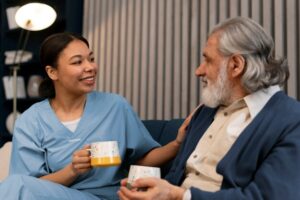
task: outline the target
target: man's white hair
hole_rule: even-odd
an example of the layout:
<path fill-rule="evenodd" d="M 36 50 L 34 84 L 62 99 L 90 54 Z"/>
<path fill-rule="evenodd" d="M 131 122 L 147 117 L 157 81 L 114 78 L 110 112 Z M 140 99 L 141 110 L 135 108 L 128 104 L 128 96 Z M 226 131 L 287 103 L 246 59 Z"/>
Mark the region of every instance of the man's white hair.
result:
<path fill-rule="evenodd" d="M 246 91 L 251 93 L 263 88 L 266 88 L 272 85 L 277 85 L 284 86 L 289 76 L 289 72 L 286 60 L 284 59 L 276 59 L 274 55 L 274 42 L 271 36 L 267 34 L 261 26 L 252 19 L 241 17 L 236 17 L 225 21 L 216 26 L 210 34 L 210 35 L 217 33 L 219 37 L 219 51 L 225 56 L 230 56 L 236 54 L 243 56 L 246 64 L 242 79 L 242 84 Z"/>

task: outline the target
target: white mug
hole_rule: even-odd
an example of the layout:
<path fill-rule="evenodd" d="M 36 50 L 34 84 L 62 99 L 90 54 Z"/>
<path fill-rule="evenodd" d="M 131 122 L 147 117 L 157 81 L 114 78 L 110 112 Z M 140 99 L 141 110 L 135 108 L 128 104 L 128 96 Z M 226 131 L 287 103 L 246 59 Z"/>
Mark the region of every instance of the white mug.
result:
<path fill-rule="evenodd" d="M 100 142 L 95 142 L 91 144 L 91 150 L 90 148 L 91 156 L 91 166 L 95 167 L 106 166 L 115 166 L 121 164 L 121 160 L 117 141 L 98 141 Z"/>
<path fill-rule="evenodd" d="M 161 178 L 161 173 L 160 168 L 156 167 L 143 166 L 135 165 L 131 165 L 130 168 L 127 183 L 127 188 L 132 189 L 131 184 L 136 180 L 139 178 L 153 177 L 160 178 Z"/>

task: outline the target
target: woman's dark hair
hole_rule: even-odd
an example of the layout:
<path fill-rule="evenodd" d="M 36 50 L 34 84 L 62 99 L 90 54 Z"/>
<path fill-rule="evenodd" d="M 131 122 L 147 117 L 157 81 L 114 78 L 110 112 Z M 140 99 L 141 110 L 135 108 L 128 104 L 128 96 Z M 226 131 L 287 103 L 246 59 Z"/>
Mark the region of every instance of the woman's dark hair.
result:
<path fill-rule="evenodd" d="M 50 66 L 57 69 L 58 59 L 61 53 L 71 42 L 75 40 L 79 40 L 83 42 L 89 47 L 89 44 L 87 40 L 83 37 L 72 33 L 68 33 L 64 32 L 65 33 L 59 33 L 51 35 L 44 40 L 41 46 L 40 51 L 40 58 L 41 66 L 45 68 L 46 66 Z M 42 98 L 54 98 L 55 96 L 55 90 L 54 85 L 52 81 L 48 76 L 46 72 L 46 77 L 41 84 L 39 88 L 39 93 Z"/>

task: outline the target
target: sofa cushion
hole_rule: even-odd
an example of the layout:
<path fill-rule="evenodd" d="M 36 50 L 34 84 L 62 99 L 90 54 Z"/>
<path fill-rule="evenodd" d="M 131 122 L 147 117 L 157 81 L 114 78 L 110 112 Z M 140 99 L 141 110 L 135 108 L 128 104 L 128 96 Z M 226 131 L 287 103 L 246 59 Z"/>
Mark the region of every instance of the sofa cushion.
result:
<path fill-rule="evenodd" d="M 160 139 L 161 135 L 163 132 L 165 126 L 168 121 L 166 120 L 143 120 L 143 123 L 153 138 L 154 139 L 158 142 L 160 143 Z"/>
<path fill-rule="evenodd" d="M 177 136 L 178 130 L 183 122 L 185 120 L 181 119 L 173 119 L 166 122 L 162 134 L 160 135 L 159 142 L 162 145 L 164 145 L 175 139 Z"/>
<path fill-rule="evenodd" d="M 178 130 L 182 123 L 183 123 L 184 119 L 174 119 L 170 120 L 143 120 L 143 122 L 145 126 L 150 133 L 153 138 L 162 145 L 164 145 L 175 139 L 177 135 Z"/>
<path fill-rule="evenodd" d="M 162 145 L 164 145 L 175 139 L 177 135 L 178 130 L 182 123 L 183 123 L 184 119 L 173 119 L 171 120 L 143 120 L 143 122 L 145 126 L 155 140 Z M 161 167 L 161 174 L 162 178 L 164 178 L 166 174 L 167 174 L 171 167 L 173 160 L 170 161 L 162 166 Z"/>

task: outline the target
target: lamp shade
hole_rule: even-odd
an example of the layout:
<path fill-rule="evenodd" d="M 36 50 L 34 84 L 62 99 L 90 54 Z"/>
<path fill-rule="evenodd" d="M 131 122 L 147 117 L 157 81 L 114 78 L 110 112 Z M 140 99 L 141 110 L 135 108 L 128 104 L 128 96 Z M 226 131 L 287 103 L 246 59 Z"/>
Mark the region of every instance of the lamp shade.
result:
<path fill-rule="evenodd" d="M 37 31 L 42 30 L 47 28 L 54 23 L 55 20 L 57 15 L 54 9 L 48 5 L 41 3 L 28 3 L 18 9 L 15 16 L 16 23 L 22 28 L 31 31 Z"/>

